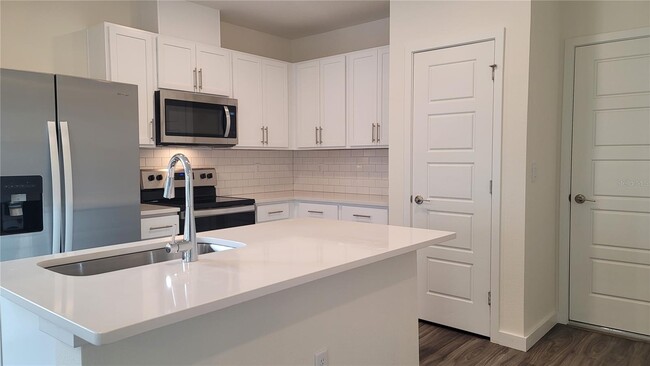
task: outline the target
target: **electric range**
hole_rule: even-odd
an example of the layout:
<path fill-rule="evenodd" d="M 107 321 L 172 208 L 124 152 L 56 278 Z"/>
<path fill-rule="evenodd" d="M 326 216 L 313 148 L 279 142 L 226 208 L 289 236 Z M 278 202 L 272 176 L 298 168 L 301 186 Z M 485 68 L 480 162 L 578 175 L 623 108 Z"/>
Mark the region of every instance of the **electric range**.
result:
<path fill-rule="evenodd" d="M 255 200 L 249 198 L 218 196 L 216 188 L 216 170 L 212 168 L 193 169 L 194 203 L 194 209 L 197 232 L 207 231 L 231 227 L 255 224 Z M 174 176 L 175 184 L 175 198 L 167 199 L 163 197 L 164 188 L 164 182 L 167 176 L 167 169 L 146 169 L 141 171 L 140 177 L 141 185 L 141 203 L 169 206 L 180 208 L 179 216 L 181 233 L 183 232 L 185 215 L 185 177 L 183 172 L 176 172 Z"/>

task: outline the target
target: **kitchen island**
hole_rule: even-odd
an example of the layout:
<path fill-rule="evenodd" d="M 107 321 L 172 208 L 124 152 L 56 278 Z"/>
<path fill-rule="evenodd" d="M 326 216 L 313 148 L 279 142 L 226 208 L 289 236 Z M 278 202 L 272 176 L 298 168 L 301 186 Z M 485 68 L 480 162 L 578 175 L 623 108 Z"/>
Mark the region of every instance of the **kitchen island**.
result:
<path fill-rule="evenodd" d="M 23 363 L 40 364 L 110 365 L 123 364 L 178 365 L 201 364 L 314 364 L 314 354 L 327 348 L 330 364 L 416 365 L 418 361 L 416 270 L 416 249 L 454 239 L 455 233 L 381 225 L 314 219 L 294 219 L 201 233 L 202 237 L 213 237 L 245 243 L 245 247 L 222 252 L 201 255 L 198 262 L 186 263 L 176 260 L 88 276 L 67 276 L 42 267 L 158 248 L 166 243 L 158 239 L 2 263 L 0 268 L 2 345 L 4 365 Z"/>

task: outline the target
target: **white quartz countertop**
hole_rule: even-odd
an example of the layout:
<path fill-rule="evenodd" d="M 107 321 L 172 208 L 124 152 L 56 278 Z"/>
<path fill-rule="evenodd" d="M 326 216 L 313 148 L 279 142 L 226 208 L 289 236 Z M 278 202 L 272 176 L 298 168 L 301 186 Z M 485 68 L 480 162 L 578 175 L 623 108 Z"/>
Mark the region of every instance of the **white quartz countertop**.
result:
<path fill-rule="evenodd" d="M 276 292 L 452 239 L 455 233 L 394 226 L 316 219 L 292 219 L 200 233 L 199 235 L 243 242 L 246 246 L 238 249 L 201 255 L 199 261 L 187 264 L 175 260 L 95 275 L 81 277 L 62 275 L 38 266 L 61 264 L 163 247 L 164 242 L 158 239 L 0 263 L 0 295 L 30 311 L 60 329 L 95 345 L 106 344 L 167 325 L 218 310 Z"/>
<path fill-rule="evenodd" d="M 293 200 L 330 203 L 365 205 L 388 207 L 388 196 L 376 195 L 353 194 L 337 193 L 304 191 L 283 191 L 279 192 L 275 192 L 248 194 L 245 196 L 255 199 L 256 203 L 263 204 Z"/>
<path fill-rule="evenodd" d="M 181 210 L 177 207 L 165 206 L 159 205 L 145 204 L 141 204 L 141 217 L 157 216 L 162 215 L 171 214 L 175 214 Z"/>

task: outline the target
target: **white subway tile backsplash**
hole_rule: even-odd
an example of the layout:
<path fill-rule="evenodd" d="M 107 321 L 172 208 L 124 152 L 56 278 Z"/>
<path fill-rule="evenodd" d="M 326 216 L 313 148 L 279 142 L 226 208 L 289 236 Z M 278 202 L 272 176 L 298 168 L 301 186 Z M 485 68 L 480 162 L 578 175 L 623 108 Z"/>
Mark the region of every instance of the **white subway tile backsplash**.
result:
<path fill-rule="evenodd" d="M 295 190 L 363 194 L 388 195 L 388 149 L 286 151 L 277 151 L 163 147 L 154 149 L 148 148 L 140 148 L 140 168 L 161 168 L 165 166 L 172 155 L 178 152 L 186 154 L 194 167 L 214 167 L 217 171 L 217 186 L 221 195 L 232 195 Z"/>

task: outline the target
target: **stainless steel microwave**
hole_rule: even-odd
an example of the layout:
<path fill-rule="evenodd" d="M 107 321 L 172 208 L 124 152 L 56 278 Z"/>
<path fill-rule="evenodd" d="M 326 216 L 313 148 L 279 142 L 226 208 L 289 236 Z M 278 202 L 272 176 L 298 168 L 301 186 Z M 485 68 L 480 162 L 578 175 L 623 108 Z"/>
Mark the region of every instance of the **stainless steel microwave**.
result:
<path fill-rule="evenodd" d="M 155 92 L 156 140 L 156 145 L 187 145 L 220 146 L 234 146 L 238 143 L 237 104 L 237 99 L 173 90 L 161 89 Z"/>

